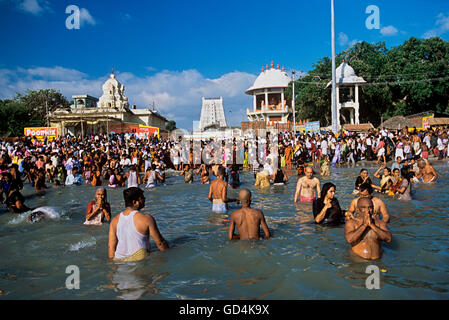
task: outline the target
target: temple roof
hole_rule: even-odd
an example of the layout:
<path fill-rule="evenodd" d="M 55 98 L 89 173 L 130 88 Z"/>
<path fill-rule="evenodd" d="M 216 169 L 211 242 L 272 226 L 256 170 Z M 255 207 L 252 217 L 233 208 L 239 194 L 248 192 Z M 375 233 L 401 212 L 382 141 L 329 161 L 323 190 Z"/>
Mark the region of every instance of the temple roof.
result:
<path fill-rule="evenodd" d="M 259 75 L 254 82 L 253 86 L 246 90 L 245 93 L 250 94 L 254 91 L 259 89 L 270 88 L 283 88 L 288 87 L 291 80 L 287 73 L 283 70 L 278 69 L 280 68 L 275 69 L 272 62 L 271 68 L 266 70 L 262 69 L 262 71 Z"/>

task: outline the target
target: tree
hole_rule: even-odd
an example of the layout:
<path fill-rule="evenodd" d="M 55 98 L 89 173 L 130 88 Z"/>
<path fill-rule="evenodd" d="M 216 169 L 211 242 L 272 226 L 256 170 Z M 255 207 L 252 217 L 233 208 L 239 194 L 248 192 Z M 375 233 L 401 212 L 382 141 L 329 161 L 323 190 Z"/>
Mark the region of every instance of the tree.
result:
<path fill-rule="evenodd" d="M 18 93 L 14 99 L 18 103 L 22 104 L 26 108 L 31 111 L 30 120 L 36 123 L 41 126 L 46 125 L 47 113 L 47 105 L 49 113 L 59 108 L 68 108 L 69 104 L 68 100 L 59 92 L 53 89 L 41 89 L 37 91 L 33 90 L 27 90 L 26 94 L 22 94 Z"/>
<path fill-rule="evenodd" d="M 19 103 L 15 101 L 11 100 L 0 100 L 0 119 L 4 120 L 0 122 L 0 136 L 22 136 L 24 133 L 24 128 L 28 126 L 34 122 L 30 122 L 31 112 L 26 107 Z"/>
<path fill-rule="evenodd" d="M 344 60 L 352 67 L 357 75 L 362 77 L 367 81 L 366 85 L 359 87 L 360 93 L 360 122 L 370 122 L 376 126 L 380 124 L 381 118 L 385 119 L 397 115 L 408 115 L 425 111 L 444 112 L 449 112 L 449 43 L 438 37 L 422 40 L 412 37 L 401 45 L 388 50 L 383 42 L 372 44 L 365 42 L 358 43 L 349 49 L 336 55 L 336 63 L 337 67 Z M 331 124 L 331 87 L 326 87 L 332 78 L 331 59 L 324 57 L 313 65 L 313 69 L 305 76 L 295 81 L 295 105 L 298 119 L 320 120 L 322 127 Z M 291 99 L 291 84 L 286 92 Z"/>
<path fill-rule="evenodd" d="M 166 125 L 166 130 L 170 132 L 176 129 L 176 122 L 172 120 L 171 120 L 167 122 Z"/>

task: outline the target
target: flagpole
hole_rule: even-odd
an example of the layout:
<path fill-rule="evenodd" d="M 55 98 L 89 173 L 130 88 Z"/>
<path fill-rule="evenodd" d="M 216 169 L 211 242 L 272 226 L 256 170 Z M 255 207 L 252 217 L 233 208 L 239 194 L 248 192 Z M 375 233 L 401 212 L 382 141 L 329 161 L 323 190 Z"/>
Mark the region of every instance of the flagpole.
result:
<path fill-rule="evenodd" d="M 337 106 L 336 99 L 336 80 L 335 67 L 336 69 L 335 62 L 335 30 L 334 7 L 334 0 L 331 0 L 331 37 L 332 57 L 332 104 L 331 108 L 332 114 L 332 131 L 335 133 L 339 132 L 338 131 Z"/>

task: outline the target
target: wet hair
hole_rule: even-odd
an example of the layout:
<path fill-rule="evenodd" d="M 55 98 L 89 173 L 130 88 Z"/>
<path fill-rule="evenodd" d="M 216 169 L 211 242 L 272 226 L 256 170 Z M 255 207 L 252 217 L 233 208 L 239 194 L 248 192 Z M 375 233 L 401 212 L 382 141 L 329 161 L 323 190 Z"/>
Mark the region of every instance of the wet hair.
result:
<path fill-rule="evenodd" d="M 387 170 L 388 173 L 391 174 L 391 169 L 387 167 L 385 167 L 384 170 Z"/>
<path fill-rule="evenodd" d="M 406 179 L 406 180 L 410 181 L 410 180 L 413 176 L 413 174 L 409 172 L 409 166 L 404 166 L 401 170 L 401 174 L 402 178 Z"/>
<path fill-rule="evenodd" d="M 333 187 L 335 190 L 336 188 L 336 187 L 333 183 L 329 182 L 328 182 L 323 185 L 321 192 L 320 200 L 323 202 L 326 196 L 328 191 Z"/>
<path fill-rule="evenodd" d="M 362 169 L 361 169 L 360 173 L 362 173 L 364 171 L 369 171 L 365 168 L 364 168 Z"/>
<path fill-rule="evenodd" d="M 218 176 L 225 176 L 225 169 L 221 166 L 220 166 L 217 171 Z"/>
<path fill-rule="evenodd" d="M 373 193 L 373 189 L 371 185 L 370 184 L 365 182 L 366 183 L 361 184 L 359 188 L 360 193 L 361 192 L 366 190 L 371 194 Z"/>
<path fill-rule="evenodd" d="M 140 198 L 144 196 L 144 194 L 143 190 L 137 187 L 131 187 L 124 190 L 123 193 L 125 204 L 126 207 L 132 207 L 134 203 L 134 201 L 138 201 Z"/>

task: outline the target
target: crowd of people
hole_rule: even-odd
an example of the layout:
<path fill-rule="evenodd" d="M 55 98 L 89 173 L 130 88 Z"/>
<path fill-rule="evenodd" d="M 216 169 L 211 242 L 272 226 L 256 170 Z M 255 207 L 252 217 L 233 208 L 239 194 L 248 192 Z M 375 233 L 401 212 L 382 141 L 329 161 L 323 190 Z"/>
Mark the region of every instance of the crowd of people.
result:
<path fill-rule="evenodd" d="M 271 236 L 262 211 L 251 208 L 252 195 L 249 189 L 244 188 L 239 191 L 237 199 L 228 198 L 227 190 L 241 188 L 239 169 L 252 170 L 255 179 L 254 186 L 260 188 L 286 184 L 293 174 L 298 176 L 293 202 L 311 203 L 314 223 L 328 225 L 345 225 L 346 240 L 351 244 L 354 253 L 367 259 L 378 259 L 381 255 L 380 241 L 391 241 L 391 234 L 387 228 L 390 218 L 384 202 L 379 198 L 373 196 L 374 190 L 404 200 L 412 200 L 411 186 L 417 182 L 434 183 L 438 178 L 438 174 L 428 161 L 430 155 L 440 160 L 448 158 L 448 128 L 441 128 L 421 131 L 404 129 L 396 131 L 383 129 L 364 133 L 344 132 L 337 135 L 331 132 L 305 133 L 283 132 L 274 137 L 270 135 L 243 140 L 242 144 L 232 138 L 217 144 L 218 148 L 209 148 L 211 141 L 200 141 L 200 153 L 194 148 L 193 141 L 184 141 L 180 138 L 160 139 L 156 136 L 151 136 L 147 139 L 138 138 L 132 134 L 100 134 L 83 138 L 70 136 L 40 141 L 33 137 L 24 137 L 14 140 L 0 140 L 0 200 L 12 214 L 32 211 L 28 221 L 34 222 L 45 218 L 45 210 L 31 209 L 26 206 L 21 190 L 27 182 L 38 192 L 45 192 L 51 183 L 57 188 L 73 185 L 89 184 L 97 188 L 94 200 L 87 204 L 85 225 L 98 225 L 110 220 L 109 257 L 121 260 L 142 258 L 149 247 L 148 236 L 151 235 L 161 250 L 168 249 L 168 244 L 160 233 L 153 217 L 139 212 L 145 203 L 144 191 L 139 187 L 154 188 L 166 181 L 168 170 L 171 175 L 183 175 L 185 183 L 194 183 L 196 175 L 200 184 L 210 184 L 208 198 L 212 203 L 212 212 L 227 213 L 230 201 L 243 206 L 230 215 L 229 239 L 260 239 L 259 226 L 263 229 L 266 239 Z M 361 161 L 374 161 L 381 166 L 372 176 L 380 181 L 374 184 L 365 167 L 361 170 L 353 192 L 357 196 L 351 203 L 348 210 L 342 210 L 336 196 L 337 186 L 329 181 L 321 187 L 320 179 L 314 176 L 314 168 L 319 168 L 322 177 L 330 176 L 331 168 L 345 164 L 352 165 Z M 125 211 L 112 218 L 111 208 L 107 200 L 107 188 L 124 188 Z M 242 164 L 238 162 L 236 154 L 241 155 Z M 204 159 L 220 159 L 220 161 L 204 161 Z M 393 161 L 392 167 L 386 166 L 388 161 Z"/>

